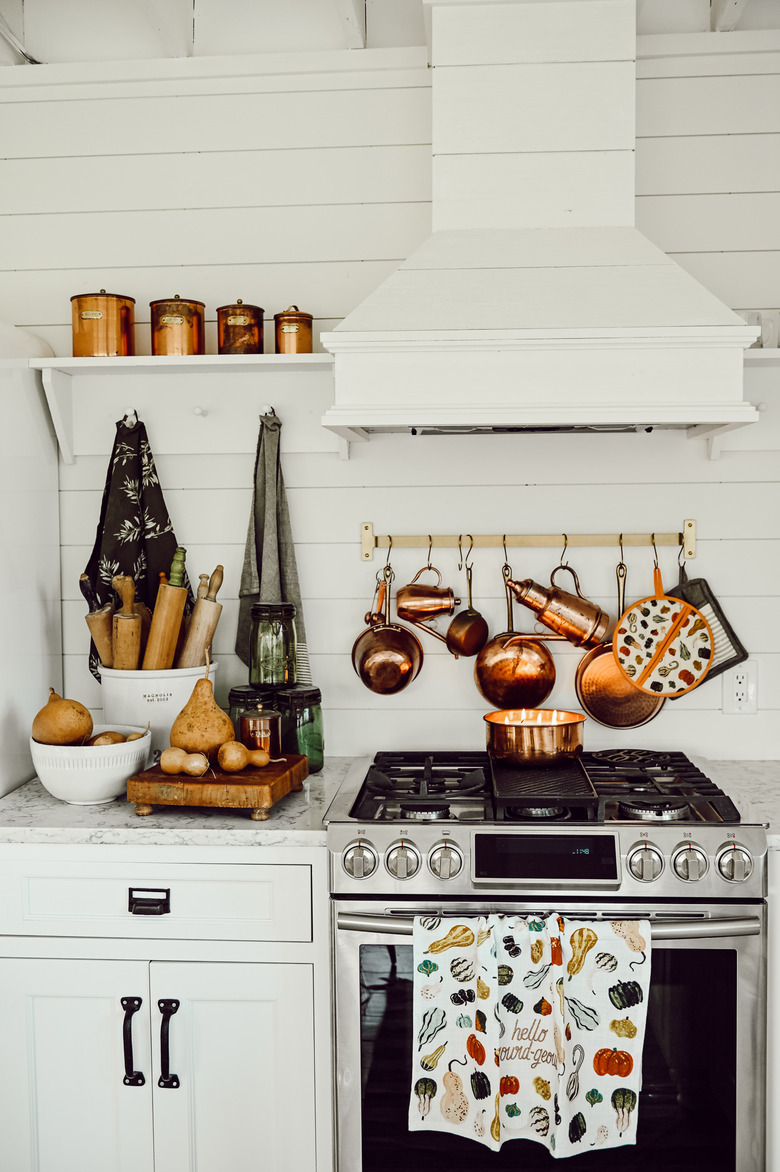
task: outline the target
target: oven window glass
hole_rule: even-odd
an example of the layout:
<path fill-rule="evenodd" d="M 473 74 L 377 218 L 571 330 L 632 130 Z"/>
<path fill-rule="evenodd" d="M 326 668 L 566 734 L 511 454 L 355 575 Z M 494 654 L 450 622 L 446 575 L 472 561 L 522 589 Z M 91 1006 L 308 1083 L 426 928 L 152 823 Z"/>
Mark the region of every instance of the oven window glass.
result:
<path fill-rule="evenodd" d="M 707 950 L 704 966 L 702 950 L 657 947 L 653 951 L 653 968 L 643 1060 L 643 1087 L 640 1097 L 637 1145 L 592 1153 L 584 1152 L 573 1158 L 571 1172 L 588 1169 L 642 1172 L 691 1172 L 691 1168 L 715 1172 L 735 1172 L 739 1165 L 736 1159 L 736 1019 L 737 955 L 730 949 Z M 408 1132 L 407 1124 L 410 1078 L 412 991 L 412 946 L 365 945 L 360 948 L 362 1120 L 363 1169 L 376 1172 L 494 1172 L 503 1168 L 526 1172 L 562 1166 L 541 1145 L 522 1139 L 506 1142 L 497 1154 L 476 1142 L 441 1132 Z M 755 1106 L 758 1126 L 763 1113 Z"/>

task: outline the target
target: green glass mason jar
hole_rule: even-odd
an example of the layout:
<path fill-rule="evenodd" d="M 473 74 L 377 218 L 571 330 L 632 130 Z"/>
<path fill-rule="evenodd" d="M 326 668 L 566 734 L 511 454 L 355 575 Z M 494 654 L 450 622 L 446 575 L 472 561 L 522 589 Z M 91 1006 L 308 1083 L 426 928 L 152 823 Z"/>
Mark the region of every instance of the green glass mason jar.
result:
<path fill-rule="evenodd" d="M 259 603 L 251 606 L 250 655 L 249 681 L 253 686 L 289 687 L 297 682 L 296 653 L 295 606 L 290 603 L 267 604 Z"/>
<path fill-rule="evenodd" d="M 299 685 L 294 688 L 282 689 L 276 692 L 274 702 L 281 714 L 281 730 L 282 752 L 305 754 L 308 758 L 310 774 L 322 770 L 324 759 L 324 739 L 320 688 L 303 685 Z"/>

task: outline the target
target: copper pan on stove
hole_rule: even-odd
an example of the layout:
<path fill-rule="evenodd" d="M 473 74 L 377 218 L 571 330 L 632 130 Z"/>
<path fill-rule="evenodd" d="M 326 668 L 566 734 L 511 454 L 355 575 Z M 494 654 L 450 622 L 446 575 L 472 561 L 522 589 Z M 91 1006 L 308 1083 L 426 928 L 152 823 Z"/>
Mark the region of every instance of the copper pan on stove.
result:
<path fill-rule="evenodd" d="M 645 724 L 654 718 L 665 704 L 665 697 L 649 694 L 634 686 L 615 660 L 611 640 L 600 644 L 586 653 L 579 663 L 575 678 L 575 688 L 578 701 L 589 717 L 604 726 L 614 728 L 635 728 Z M 624 614 L 627 566 L 621 561 L 617 566 L 618 602 L 617 616 Z"/>

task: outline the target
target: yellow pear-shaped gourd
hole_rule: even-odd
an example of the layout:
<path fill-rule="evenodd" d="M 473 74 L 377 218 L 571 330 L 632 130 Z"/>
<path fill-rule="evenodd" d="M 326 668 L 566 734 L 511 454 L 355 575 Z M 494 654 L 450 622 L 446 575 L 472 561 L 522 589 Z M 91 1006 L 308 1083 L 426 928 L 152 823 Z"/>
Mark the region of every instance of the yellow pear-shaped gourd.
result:
<path fill-rule="evenodd" d="M 52 745 L 82 745 L 91 737 L 93 730 L 93 720 L 88 710 L 81 702 L 61 697 L 52 686 L 46 705 L 36 715 L 32 723 L 32 737 L 36 742 Z"/>
<path fill-rule="evenodd" d="M 206 675 L 197 681 L 189 699 L 173 723 L 170 734 L 170 746 L 183 749 L 188 753 L 203 753 L 211 761 L 215 760 L 221 745 L 235 739 L 235 728 L 229 717 L 216 703 L 213 693 L 213 686 L 209 678 L 209 664 L 207 655 Z"/>

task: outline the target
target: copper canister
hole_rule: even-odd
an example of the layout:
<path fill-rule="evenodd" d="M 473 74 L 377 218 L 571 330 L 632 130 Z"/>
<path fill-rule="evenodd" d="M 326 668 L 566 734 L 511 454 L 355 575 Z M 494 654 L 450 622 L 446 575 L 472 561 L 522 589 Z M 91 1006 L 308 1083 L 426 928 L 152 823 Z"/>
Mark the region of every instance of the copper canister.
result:
<path fill-rule="evenodd" d="M 263 353 L 264 347 L 263 320 L 263 309 L 257 306 L 244 304 L 240 298 L 235 304 L 219 307 L 217 311 L 218 341 L 218 354 L 254 354 Z"/>
<path fill-rule="evenodd" d="M 280 354 L 312 353 L 312 324 L 313 318 L 311 314 L 300 311 L 296 305 L 291 305 L 285 310 L 274 315 L 275 331 L 275 353 Z"/>
<path fill-rule="evenodd" d="M 239 734 L 241 742 L 249 749 L 265 749 L 273 760 L 281 755 L 281 714 L 277 710 L 259 708 L 255 711 L 246 713 L 241 715 L 239 725 Z"/>
<path fill-rule="evenodd" d="M 151 334 L 152 354 L 156 356 L 169 355 L 205 355 L 204 310 L 204 302 L 181 299 L 177 293 L 174 298 L 154 301 L 150 303 L 151 319 Z"/>
<path fill-rule="evenodd" d="M 103 288 L 97 293 L 71 296 L 72 314 L 73 356 L 78 358 L 85 357 L 104 357 L 133 356 L 135 352 L 134 343 L 134 298 L 107 293 Z"/>

